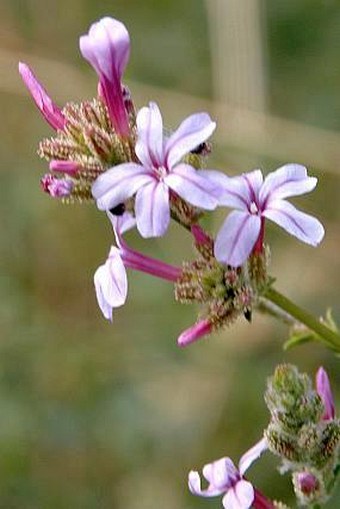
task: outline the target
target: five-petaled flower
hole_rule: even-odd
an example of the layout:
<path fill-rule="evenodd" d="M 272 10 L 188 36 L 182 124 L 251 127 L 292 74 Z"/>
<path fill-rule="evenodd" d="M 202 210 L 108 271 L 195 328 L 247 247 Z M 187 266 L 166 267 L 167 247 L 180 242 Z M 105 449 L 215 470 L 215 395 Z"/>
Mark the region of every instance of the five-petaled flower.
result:
<path fill-rule="evenodd" d="M 99 21 L 91 25 L 88 34 L 80 37 L 80 49 L 83 56 L 93 67 L 97 73 L 99 78 L 99 92 L 106 103 L 113 126 L 117 134 L 124 137 L 129 136 L 129 128 L 128 115 L 125 106 L 121 79 L 129 58 L 130 48 L 130 41 L 129 34 L 124 24 L 119 21 L 109 17 L 104 17 Z"/>
<path fill-rule="evenodd" d="M 287 164 L 271 173 L 264 179 L 261 170 L 257 170 L 232 178 L 213 172 L 206 176 L 220 185 L 222 190 L 220 204 L 237 209 L 229 214 L 217 235 L 215 246 L 215 255 L 218 260 L 235 267 L 242 265 L 253 250 L 262 251 L 265 218 L 269 219 L 276 223 L 292 235 L 304 242 L 315 246 L 321 241 L 324 235 L 324 229 L 321 223 L 315 218 L 298 210 L 284 198 L 300 195 L 311 191 L 316 185 L 317 181 L 316 177 L 308 177 L 306 167 L 296 164 Z"/>
<path fill-rule="evenodd" d="M 174 133 L 168 138 L 164 138 L 162 117 L 158 106 L 154 103 L 150 103 L 148 107 L 141 108 L 137 116 L 137 123 L 138 139 L 136 144 L 135 151 L 140 163 L 133 162 L 121 164 L 110 169 L 99 176 L 92 186 L 92 193 L 97 202 L 98 209 L 109 210 L 136 194 L 135 209 L 137 228 L 143 237 L 153 237 L 162 236 L 167 229 L 170 221 L 170 190 L 176 193 L 191 204 L 203 209 L 212 210 L 218 206 L 219 186 L 205 178 L 208 170 L 196 170 L 191 165 L 180 162 L 183 157 L 202 143 L 212 134 L 216 126 L 207 113 L 200 113 L 192 115 L 185 119 Z"/>
<path fill-rule="evenodd" d="M 222 501 L 224 509 L 248 509 L 253 506 L 256 497 L 256 493 L 254 488 L 250 482 L 244 479 L 244 473 L 250 466 L 267 448 L 266 440 L 262 439 L 250 449 L 241 457 L 238 468 L 237 469 L 230 458 L 225 457 L 205 465 L 203 469 L 203 476 L 209 483 L 207 489 L 202 489 L 200 476 L 197 471 L 190 471 L 188 481 L 189 489 L 193 494 L 205 497 L 212 497 L 224 494 Z M 270 502 L 268 505 L 262 505 L 262 507 L 273 507 Z M 262 501 L 264 496 L 261 496 Z"/>

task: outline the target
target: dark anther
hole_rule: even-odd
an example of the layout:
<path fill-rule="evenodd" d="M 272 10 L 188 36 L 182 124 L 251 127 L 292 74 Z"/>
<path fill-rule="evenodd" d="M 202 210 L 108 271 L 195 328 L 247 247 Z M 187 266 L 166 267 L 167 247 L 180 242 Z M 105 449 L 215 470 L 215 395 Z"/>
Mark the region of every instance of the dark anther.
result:
<path fill-rule="evenodd" d="M 111 213 L 116 216 L 122 216 L 124 214 L 125 210 L 125 205 L 124 203 L 120 203 L 115 207 L 111 209 L 110 210 Z"/>
<path fill-rule="evenodd" d="M 244 310 L 244 315 L 245 319 L 249 322 L 251 322 L 252 318 L 252 311 L 248 308 Z"/>
<path fill-rule="evenodd" d="M 197 147 L 192 150 L 191 151 L 192 154 L 205 155 L 207 155 L 211 150 L 210 144 L 204 142 L 200 144 Z"/>

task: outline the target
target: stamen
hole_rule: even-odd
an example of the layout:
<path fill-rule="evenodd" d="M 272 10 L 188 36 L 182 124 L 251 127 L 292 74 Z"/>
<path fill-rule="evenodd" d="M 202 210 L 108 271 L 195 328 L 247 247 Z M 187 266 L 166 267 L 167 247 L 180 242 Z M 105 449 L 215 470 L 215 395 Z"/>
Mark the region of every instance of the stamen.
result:
<path fill-rule="evenodd" d="M 250 205 L 250 213 L 256 215 L 259 211 L 257 204 L 253 201 L 252 201 Z"/>
<path fill-rule="evenodd" d="M 168 173 L 166 168 L 164 166 L 161 166 L 154 168 L 157 175 L 160 180 L 161 180 L 166 177 L 167 173 Z"/>

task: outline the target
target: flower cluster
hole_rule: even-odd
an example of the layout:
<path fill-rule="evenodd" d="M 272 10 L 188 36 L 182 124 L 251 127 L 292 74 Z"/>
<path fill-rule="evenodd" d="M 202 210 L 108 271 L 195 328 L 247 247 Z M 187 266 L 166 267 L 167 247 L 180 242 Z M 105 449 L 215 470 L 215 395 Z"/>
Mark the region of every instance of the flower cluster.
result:
<path fill-rule="evenodd" d="M 79 103 L 68 102 L 61 109 L 53 102 L 28 65 L 19 63 L 19 72 L 39 110 L 54 132 L 52 137 L 41 141 L 37 153 L 49 162 L 49 172 L 41 178 L 41 187 L 46 193 L 64 203 L 85 202 L 95 203 L 110 221 L 115 239 L 105 262 L 95 271 L 94 284 L 98 304 L 105 318 L 112 321 L 113 309 L 125 304 L 128 292 L 127 269 L 137 270 L 172 283 L 176 300 L 182 303 L 198 302 L 201 308 L 197 321 L 178 336 L 178 346 L 186 346 L 242 317 L 251 322 L 253 310 L 266 311 L 304 329 L 314 340 L 321 340 L 334 350 L 340 352 L 340 340 L 335 323 L 315 320 L 273 289 L 273 279 L 268 274 L 269 247 L 264 243 L 266 219 L 273 221 L 291 235 L 312 246 L 319 245 L 324 235 L 324 228 L 317 219 L 297 209 L 286 199 L 310 192 L 316 187 L 317 179 L 308 175 L 306 168 L 299 164 L 286 164 L 266 176 L 258 169 L 234 177 L 212 168 L 207 169 L 207 157 L 211 151 L 210 139 L 217 126 L 206 112 L 195 113 L 185 118 L 173 132 L 165 127 L 159 106 L 153 101 L 137 111 L 128 88 L 122 81 L 130 52 L 130 36 L 124 24 L 107 16 L 91 26 L 88 33 L 79 38 L 80 52 L 99 76 L 96 97 Z M 282 459 L 282 470 L 292 472 L 295 491 L 300 504 L 318 504 L 327 499 L 334 485 L 339 466 L 340 423 L 335 416 L 334 405 L 327 374 L 321 367 L 318 372 L 315 391 L 306 375 L 300 375 L 295 367 L 284 365 L 278 367 L 268 386 L 265 399 L 271 413 L 271 420 L 263 439 L 242 456 L 237 468 L 227 456 L 204 466 L 202 473 L 209 486 L 203 490 L 198 472 L 189 472 L 189 488 L 193 494 L 205 497 L 223 495 L 222 504 L 225 509 L 264 509 L 285 508 L 282 503 L 269 501 L 243 476 L 252 463 L 267 448 Z M 172 219 L 191 234 L 195 250 L 195 258 L 177 267 L 145 255 L 129 246 L 122 235 L 134 227 L 143 238 L 163 237 L 166 233 Z M 203 215 L 219 207 L 235 209 L 230 212 L 215 237 L 203 229 L 200 221 Z"/>
<path fill-rule="evenodd" d="M 306 168 L 297 164 L 288 164 L 271 173 L 264 179 L 261 170 L 255 170 L 237 177 L 230 177 L 215 169 L 204 169 L 206 155 L 211 151 L 207 141 L 216 129 L 216 123 L 204 112 L 194 114 L 183 120 L 175 131 L 165 131 L 159 106 L 153 102 L 139 110 L 137 114 L 128 88 L 121 82 L 130 55 L 130 37 L 126 28 L 120 21 L 107 17 L 90 26 L 89 33 L 80 37 L 80 51 L 98 75 L 98 94 L 96 98 L 79 104 L 68 103 L 61 109 L 53 101 L 26 64 L 19 63 L 19 71 L 39 110 L 55 132 L 54 137 L 41 141 L 38 154 L 49 161 L 49 172 L 41 180 L 42 190 L 66 203 L 89 201 L 95 201 L 98 208 L 109 215 L 116 235 L 117 247 L 111 247 L 107 261 L 96 271 L 94 281 L 98 303 L 105 318 L 112 319 L 112 309 L 124 305 L 127 295 L 126 267 L 144 271 L 175 283 L 175 296 L 180 302 L 197 301 L 205 305 L 205 311 L 196 324 L 179 336 L 179 345 L 186 345 L 218 328 L 228 325 L 239 315 L 244 315 L 249 321 L 266 284 L 266 255 L 264 247 L 265 219 L 270 219 L 299 239 L 312 245 L 318 245 L 325 231 L 318 220 L 296 209 L 285 199 L 311 191 L 316 186 L 317 178 L 308 176 Z M 164 236 L 169 226 L 171 218 L 192 232 L 198 253 L 196 261 L 184 263 L 183 268 L 175 268 L 131 250 L 123 241 L 121 235 L 126 229 L 126 217 L 131 228 L 135 226 L 144 238 Z M 219 206 L 235 208 L 228 216 L 218 233 L 215 240 L 200 227 L 199 221 L 204 211 L 212 211 Z M 255 278 L 252 269 L 255 265 L 261 268 Z"/>

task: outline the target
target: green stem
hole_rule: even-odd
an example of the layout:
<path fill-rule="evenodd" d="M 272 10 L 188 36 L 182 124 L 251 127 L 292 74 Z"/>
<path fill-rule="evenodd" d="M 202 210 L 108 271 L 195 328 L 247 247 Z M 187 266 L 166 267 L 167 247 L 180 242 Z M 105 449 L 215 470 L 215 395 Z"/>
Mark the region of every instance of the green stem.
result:
<path fill-rule="evenodd" d="M 323 343 L 336 352 L 340 352 L 340 335 L 332 330 L 314 317 L 313 315 L 299 307 L 286 297 L 270 286 L 265 292 L 263 296 L 268 300 L 290 315 L 315 333 L 315 338 Z"/>

